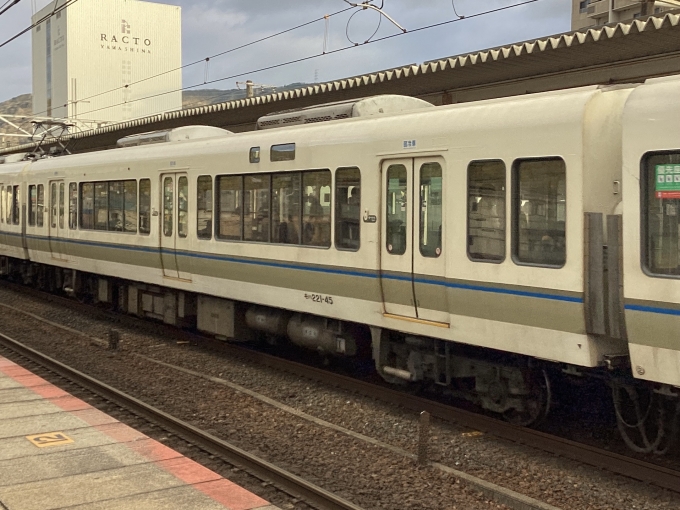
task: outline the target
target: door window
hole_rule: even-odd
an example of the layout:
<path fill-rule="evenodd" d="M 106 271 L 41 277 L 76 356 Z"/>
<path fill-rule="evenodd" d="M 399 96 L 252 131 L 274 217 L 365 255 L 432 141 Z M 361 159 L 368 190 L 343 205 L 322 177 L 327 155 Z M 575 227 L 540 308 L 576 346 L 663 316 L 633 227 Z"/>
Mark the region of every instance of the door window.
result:
<path fill-rule="evenodd" d="M 65 226 L 65 183 L 61 182 L 59 186 L 59 228 L 64 230 Z"/>
<path fill-rule="evenodd" d="M 51 183 L 51 218 L 50 222 L 51 228 L 56 229 L 57 225 L 58 217 L 58 196 L 57 183 Z"/>
<path fill-rule="evenodd" d="M 407 170 L 404 165 L 398 164 L 389 166 L 387 173 L 387 186 L 386 209 L 387 207 L 386 243 L 387 251 L 393 255 L 402 255 L 406 252 L 407 236 L 407 194 L 408 190 L 407 181 Z"/>
<path fill-rule="evenodd" d="M 440 256 L 442 252 L 442 167 L 437 163 L 425 163 L 420 169 L 420 252 L 425 257 L 436 258 Z"/>
<path fill-rule="evenodd" d="M 188 237 L 189 215 L 188 177 L 183 176 L 178 178 L 178 235 L 183 238 Z"/>
<path fill-rule="evenodd" d="M 163 204 L 163 232 L 166 237 L 172 236 L 173 232 L 173 213 L 174 191 L 173 177 L 165 177 L 163 188 Z"/>

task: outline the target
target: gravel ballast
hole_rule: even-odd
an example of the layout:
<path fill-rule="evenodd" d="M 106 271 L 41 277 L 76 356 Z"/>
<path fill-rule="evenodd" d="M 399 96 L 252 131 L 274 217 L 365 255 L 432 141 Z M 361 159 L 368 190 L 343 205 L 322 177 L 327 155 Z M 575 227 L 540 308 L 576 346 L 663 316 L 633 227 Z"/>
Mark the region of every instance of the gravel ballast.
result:
<path fill-rule="evenodd" d="M 325 421 L 414 453 L 417 447 L 418 421 L 417 414 L 277 371 L 176 342 L 125 324 L 116 324 L 95 314 L 87 315 L 57 303 L 50 303 L 0 288 L 0 302 L 83 332 L 92 337 L 105 338 L 112 326 L 121 332 L 121 349 L 113 355 L 97 343 L 37 321 L 1 306 L 2 332 L 99 379 L 206 430 L 349 499 L 367 509 L 449 509 L 506 508 L 488 499 L 450 474 L 428 467 L 421 467 L 401 455 L 316 424 L 227 387 L 144 359 L 141 355 L 229 381 Z M 431 431 L 432 460 L 563 509 L 679 509 L 680 496 L 526 447 L 434 420 Z"/>

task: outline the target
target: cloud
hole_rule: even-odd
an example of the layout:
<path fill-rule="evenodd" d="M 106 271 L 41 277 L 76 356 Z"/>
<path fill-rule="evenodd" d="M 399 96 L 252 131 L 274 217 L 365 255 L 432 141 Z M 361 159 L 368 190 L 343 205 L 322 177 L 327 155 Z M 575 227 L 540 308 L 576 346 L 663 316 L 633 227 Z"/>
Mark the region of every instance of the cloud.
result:
<path fill-rule="evenodd" d="M 246 73 L 242 78 L 230 78 L 208 86 L 212 88 L 234 88 L 236 80 L 252 79 L 260 83 L 279 85 L 295 82 L 311 82 L 317 75 L 321 82 L 407 64 L 420 62 L 562 32 L 569 30 L 571 5 L 563 0 L 540 0 L 534 3 L 485 16 L 473 17 L 474 13 L 513 4 L 518 0 L 454 0 L 458 13 L 469 18 L 441 27 L 407 34 L 372 44 L 355 47 L 347 40 L 346 30 L 354 41 L 364 42 L 376 28 L 378 17 L 374 12 L 362 11 L 356 14 L 348 28 L 349 12 L 330 18 L 329 50 L 349 49 L 304 62 L 257 73 L 252 71 L 322 52 L 326 24 L 322 21 L 210 61 L 209 76 L 214 79 Z M 189 63 L 349 7 L 341 0 L 169 0 L 162 2 L 183 7 L 183 62 Z M 0 50 L 0 100 L 31 91 L 30 48 L 30 33 Z M 408 30 L 456 18 L 451 0 L 384 0 L 386 11 Z M 5 15 L 0 16 L 0 42 L 30 23 L 30 2 L 21 2 Z M 184 86 L 203 83 L 205 74 L 205 64 L 201 63 L 184 70 Z M 400 33 L 395 26 L 383 19 L 376 38 Z M 38 0 L 39 8 L 47 4 L 46 0 Z M 112 0 L 78 0 L 83 2 Z"/>

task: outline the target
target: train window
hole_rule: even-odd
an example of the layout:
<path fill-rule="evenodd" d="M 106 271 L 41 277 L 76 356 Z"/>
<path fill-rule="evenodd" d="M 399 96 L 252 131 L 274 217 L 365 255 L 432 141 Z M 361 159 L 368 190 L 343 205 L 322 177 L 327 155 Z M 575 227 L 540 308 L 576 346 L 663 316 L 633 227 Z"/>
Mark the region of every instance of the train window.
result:
<path fill-rule="evenodd" d="M 643 240 L 643 265 L 648 272 L 655 275 L 671 276 L 680 277 L 680 152 L 650 154 L 643 157 L 641 178 L 642 186 L 641 200 Z"/>
<path fill-rule="evenodd" d="M 468 167 L 468 255 L 472 261 L 489 262 L 501 262 L 505 260 L 506 244 L 506 215 L 505 211 L 506 199 L 506 168 L 503 161 L 473 161 Z"/>
<path fill-rule="evenodd" d="M 197 182 L 197 237 L 200 239 L 212 239 L 213 191 L 212 176 L 199 176 Z"/>
<path fill-rule="evenodd" d="M 301 190 L 301 176 L 299 172 L 287 173 L 276 174 L 272 176 L 272 201 L 271 210 L 272 214 L 271 225 L 272 230 L 271 241 L 275 243 L 290 244 L 300 244 L 300 238 L 301 206 L 300 202 Z"/>
<path fill-rule="evenodd" d="M 108 230 L 122 232 L 124 229 L 124 185 L 123 181 L 114 181 L 108 183 Z"/>
<path fill-rule="evenodd" d="M 219 239 L 238 240 L 242 239 L 243 184 L 243 176 L 217 176 L 217 208 L 218 222 L 216 235 Z"/>
<path fill-rule="evenodd" d="M 260 156 L 261 150 L 260 152 L 260 147 L 251 147 L 249 155 L 249 159 L 250 163 L 259 163 L 260 161 Z"/>
<path fill-rule="evenodd" d="M 303 221 L 302 244 L 307 246 L 330 247 L 331 243 L 331 173 L 329 170 L 303 172 Z"/>
<path fill-rule="evenodd" d="M 13 202 L 12 213 L 13 224 L 18 225 L 20 224 L 20 186 L 13 186 L 13 194 L 12 198 Z"/>
<path fill-rule="evenodd" d="M 174 194 L 174 186 L 173 177 L 165 177 L 163 185 L 163 231 L 165 236 L 168 237 L 173 235 L 173 216 Z"/>
<path fill-rule="evenodd" d="M 151 184 L 150 179 L 141 179 L 139 183 L 139 232 L 142 234 L 150 234 L 151 209 Z"/>
<path fill-rule="evenodd" d="M 28 211 L 28 222 L 29 226 L 36 226 L 36 219 L 37 193 L 37 189 L 36 185 L 30 185 L 28 189 L 29 190 Z"/>
<path fill-rule="evenodd" d="M 419 230 L 420 252 L 425 257 L 436 258 L 442 254 L 442 225 L 443 221 L 442 206 L 442 167 L 437 163 L 424 163 L 420 169 L 420 226 Z"/>
<path fill-rule="evenodd" d="M 59 228 L 64 230 L 65 226 L 65 222 L 64 218 L 65 214 L 65 183 L 61 182 L 59 186 Z"/>
<path fill-rule="evenodd" d="M 44 185 L 37 185 L 37 207 L 36 226 L 42 228 L 44 225 Z"/>
<path fill-rule="evenodd" d="M 406 252 L 407 236 L 407 195 L 408 191 L 407 180 L 407 171 L 406 166 L 399 164 L 389 166 L 387 173 L 387 189 L 386 206 L 387 212 L 386 243 L 387 251 L 393 255 L 402 255 Z"/>
<path fill-rule="evenodd" d="M 137 233 L 137 184 L 136 180 L 126 180 L 124 183 L 124 232 Z"/>
<path fill-rule="evenodd" d="M 109 218 L 108 209 L 109 187 L 107 182 L 96 182 L 94 185 L 94 230 L 108 230 Z"/>
<path fill-rule="evenodd" d="M 335 245 L 337 249 L 357 251 L 360 247 L 361 207 L 361 180 L 360 169 L 356 167 L 340 168 L 336 171 L 335 182 Z"/>
<path fill-rule="evenodd" d="M 94 229 L 94 183 L 82 183 L 80 186 L 80 224 L 82 229 Z"/>
<path fill-rule="evenodd" d="M 52 229 L 57 229 L 58 213 L 58 194 L 57 183 L 51 183 L 51 188 L 50 217 L 50 224 Z"/>
<path fill-rule="evenodd" d="M 77 229 L 77 199 L 78 195 L 77 190 L 77 183 L 69 183 L 69 229 Z"/>
<path fill-rule="evenodd" d="M 5 212 L 6 220 L 7 224 L 11 224 L 12 220 L 12 186 L 6 186 L 6 205 Z"/>
<path fill-rule="evenodd" d="M 516 263 L 537 265 L 549 267 L 562 267 L 566 261 L 566 166 L 563 160 L 559 158 L 524 160 L 515 162 L 513 185 L 513 223 L 514 227 L 513 246 L 513 254 Z"/>
<path fill-rule="evenodd" d="M 5 218 L 6 198 L 6 189 L 4 184 L 0 184 L 0 223 L 5 223 Z"/>
<path fill-rule="evenodd" d="M 188 210 L 189 203 L 188 180 L 187 176 L 181 176 L 178 180 L 177 188 L 178 198 L 178 235 L 183 238 L 188 237 L 189 215 L 189 208 Z"/>
<path fill-rule="evenodd" d="M 271 161 L 273 162 L 290 161 L 295 160 L 296 150 L 296 145 L 293 143 L 289 143 L 287 144 L 283 144 L 275 145 L 271 146 Z"/>
<path fill-rule="evenodd" d="M 265 242 L 269 242 L 270 206 L 270 175 L 245 176 L 244 181 L 243 208 L 243 238 L 248 241 Z"/>

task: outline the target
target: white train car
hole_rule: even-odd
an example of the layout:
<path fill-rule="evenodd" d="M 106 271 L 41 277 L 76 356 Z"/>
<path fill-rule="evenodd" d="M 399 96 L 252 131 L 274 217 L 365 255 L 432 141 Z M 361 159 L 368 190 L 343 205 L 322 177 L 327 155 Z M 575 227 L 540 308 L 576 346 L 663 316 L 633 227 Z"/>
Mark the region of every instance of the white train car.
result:
<path fill-rule="evenodd" d="M 675 99 L 680 91 L 680 80 L 676 77 L 650 80 L 631 95 L 625 110 L 623 136 L 624 158 L 623 174 L 625 199 L 623 205 L 625 279 L 624 283 L 626 322 L 633 374 L 636 378 L 666 385 L 666 393 L 675 393 L 670 387 L 680 387 L 680 139 L 680 104 Z"/>
<path fill-rule="evenodd" d="M 184 128 L 167 135 L 144 135 L 124 144 L 160 143 L 37 161 L 6 174 L 5 187 L 19 186 L 25 202 L 24 252 L 5 242 L 4 272 L 21 273 L 28 282 L 44 271 L 22 261 L 27 256 L 42 268 L 50 266 L 57 287 L 117 304 L 131 313 L 160 318 L 171 324 L 193 320 L 201 330 L 226 338 L 249 338 L 245 326 L 274 335 L 287 335 L 294 343 L 336 355 L 355 355 L 368 342 L 380 374 L 390 381 L 434 381 L 520 423 L 531 423 L 548 412 L 550 393 L 544 367 L 549 363 L 574 373 L 628 358 L 616 283 L 621 270 L 602 255 L 607 241 L 603 217 L 615 217 L 621 200 L 622 114 L 634 87 L 594 87 L 435 108 L 416 100 L 388 96 L 262 118 L 261 127 L 289 126 L 235 135 L 208 130 L 195 138 Z M 3 239 L 16 232 L 17 225 L 0 224 Z"/>

